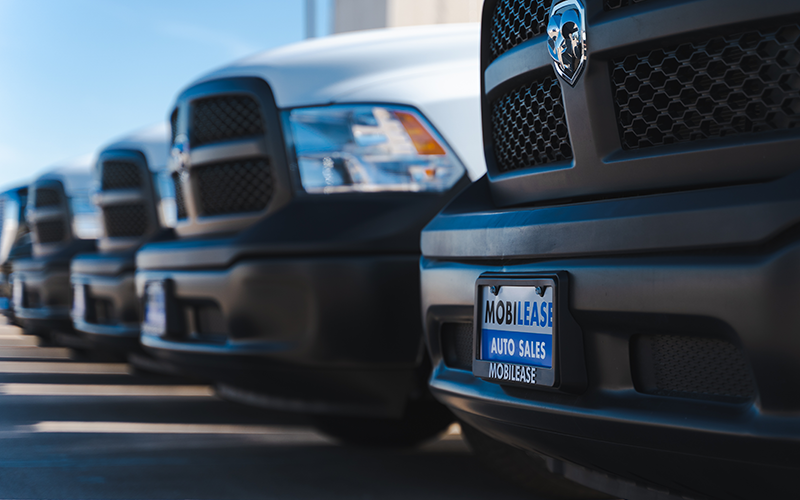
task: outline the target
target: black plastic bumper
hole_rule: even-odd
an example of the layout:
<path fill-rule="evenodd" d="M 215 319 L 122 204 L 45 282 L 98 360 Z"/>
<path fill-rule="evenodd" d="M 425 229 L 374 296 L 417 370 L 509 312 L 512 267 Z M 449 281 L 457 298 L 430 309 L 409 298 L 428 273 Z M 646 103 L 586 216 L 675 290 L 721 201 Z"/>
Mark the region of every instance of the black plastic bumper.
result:
<path fill-rule="evenodd" d="M 135 288 L 135 254 L 131 252 L 114 254 L 93 253 L 75 256 L 71 264 L 71 284 L 73 288 L 80 286 L 84 288 L 85 304 L 85 312 L 79 316 L 72 314 L 76 344 L 82 344 L 84 348 L 121 351 L 131 351 L 139 348 L 140 305 Z"/>
<path fill-rule="evenodd" d="M 60 259 L 56 260 L 34 258 L 15 260 L 12 276 L 13 286 L 22 292 L 16 292 L 21 301 L 15 300 L 13 306 L 14 314 L 17 322 L 29 333 L 46 334 L 53 330 L 64 331 L 71 331 L 72 327 L 70 316 L 71 294 L 69 279 L 69 260 Z"/>
<path fill-rule="evenodd" d="M 388 416 L 400 416 L 411 392 L 423 387 L 427 373 L 422 370 L 423 348 L 419 307 L 418 255 L 317 256 L 246 258 L 225 269 L 167 271 L 139 269 L 136 276 L 138 294 L 143 295 L 146 282 L 169 281 L 168 314 L 172 329 L 165 335 L 142 334 L 142 343 L 153 355 L 177 364 L 185 371 L 269 396 L 272 406 L 310 413 Z M 148 259 L 156 260 L 159 246 L 148 246 Z"/>
<path fill-rule="evenodd" d="M 459 200 L 430 225 L 423 237 L 423 248 L 438 257 L 422 259 L 423 309 L 434 370 L 430 383 L 434 395 L 461 418 L 496 438 L 593 471 L 575 479 L 617 495 L 628 494 L 596 479 L 604 474 L 643 487 L 632 497 L 643 498 L 647 488 L 702 498 L 771 498 L 793 489 L 800 467 L 800 308 L 800 234 L 794 224 L 800 217 L 796 176 L 769 184 L 542 209 L 493 212 L 482 207 L 470 214 L 466 201 Z M 486 272 L 517 276 L 561 272 L 569 276 L 567 308 L 582 330 L 583 350 L 568 361 L 586 366 L 587 388 L 578 392 L 495 384 L 475 377 L 462 360 L 460 370 L 448 355 L 442 324 L 472 324 L 476 280 Z M 699 346 L 722 346 L 742 357 L 741 369 L 731 375 L 745 379 L 738 395 L 706 390 L 706 380 L 692 380 L 693 373 L 674 374 L 684 391 L 667 390 L 651 377 L 655 361 L 642 351 L 642 339 L 664 339 L 684 346 L 671 354 L 699 357 L 696 366 L 713 365 L 713 351 L 692 351 Z M 505 251 L 519 256 L 480 260 L 479 254 Z M 480 231 L 481 222 L 506 217 L 517 224 L 489 224 Z M 551 239 L 553 224 L 564 228 L 565 239 Z M 676 237 L 661 250 L 654 244 L 669 235 Z M 680 235 L 680 221 L 692 221 L 687 234 Z M 591 242 L 596 239 L 604 246 L 592 256 Z M 753 220 L 764 214 L 780 212 L 781 217 Z M 450 249 L 459 249 L 450 260 L 442 256 Z M 470 195 L 481 201 L 480 185 Z M 683 359 L 674 358 L 673 365 L 682 366 Z M 523 235 L 530 236 L 526 251 Z M 736 242 L 736 227 L 743 227 Z"/>

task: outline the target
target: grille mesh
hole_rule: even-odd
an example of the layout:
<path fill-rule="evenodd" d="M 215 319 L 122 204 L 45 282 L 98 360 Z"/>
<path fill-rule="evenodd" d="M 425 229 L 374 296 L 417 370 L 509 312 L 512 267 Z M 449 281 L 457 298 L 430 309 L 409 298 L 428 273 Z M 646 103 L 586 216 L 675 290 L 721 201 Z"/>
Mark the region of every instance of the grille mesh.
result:
<path fill-rule="evenodd" d="M 175 109 L 171 115 L 170 119 L 171 133 L 171 144 L 174 144 L 177 133 L 178 121 L 178 109 Z"/>
<path fill-rule="evenodd" d="M 59 219 L 60 220 L 42 221 L 35 223 L 35 229 L 39 243 L 43 244 L 60 242 L 64 240 L 66 236 L 65 225 L 63 220 Z"/>
<path fill-rule="evenodd" d="M 174 185 L 175 195 L 175 199 L 177 215 L 177 219 L 182 220 L 187 218 L 186 200 L 183 191 L 183 184 L 181 181 L 179 173 L 176 172 L 172 174 L 172 180 Z"/>
<path fill-rule="evenodd" d="M 148 221 L 145 206 L 140 203 L 135 204 L 113 205 L 103 207 L 103 212 L 105 223 L 106 233 L 108 237 L 139 237 L 144 235 L 148 228 Z"/>
<path fill-rule="evenodd" d="M 101 186 L 101 190 L 108 190 L 132 188 L 139 188 L 142 184 L 142 178 L 140 169 L 135 163 L 126 161 L 107 161 L 103 163 Z"/>
<path fill-rule="evenodd" d="M 631 150 L 669 144 L 754 133 L 797 128 L 800 124 L 800 26 L 792 24 L 775 29 L 745 32 L 694 43 L 685 43 L 625 57 L 611 62 L 611 73 L 622 149 Z"/>
<path fill-rule="evenodd" d="M 499 0 L 496 5 L 492 17 L 490 51 L 492 60 L 518 45 L 537 36 L 545 33 L 552 0 Z"/>
<path fill-rule="evenodd" d="M 252 97 L 239 95 L 204 98 L 193 102 L 191 108 L 190 142 L 193 147 L 216 142 L 257 136 L 265 134 L 259 103 Z"/>
<path fill-rule="evenodd" d="M 638 365 L 638 372 L 647 374 L 638 376 L 642 392 L 665 396 L 697 398 L 705 399 L 717 397 L 750 399 L 755 396 L 755 387 L 741 350 L 733 344 L 722 340 L 703 338 L 668 335 L 644 335 L 634 337 L 634 363 Z"/>
<path fill-rule="evenodd" d="M 604 0 L 604 11 L 610 11 L 615 10 L 644 2 L 645 0 Z"/>
<path fill-rule="evenodd" d="M 468 323 L 444 323 L 441 327 L 441 342 L 444 362 L 448 367 L 472 371 L 473 349 L 473 322 Z"/>
<path fill-rule="evenodd" d="M 259 211 L 265 209 L 272 195 L 272 180 L 269 164 L 266 158 L 245 159 L 198 167 L 192 173 L 196 176 L 200 201 L 200 213 L 208 216 Z"/>
<path fill-rule="evenodd" d="M 48 188 L 40 188 L 36 190 L 35 197 L 35 208 L 55 206 L 59 205 L 61 198 L 59 193 L 57 190 Z"/>
<path fill-rule="evenodd" d="M 505 95 L 492 104 L 492 132 L 494 143 L 494 151 L 498 169 L 502 172 L 542 165 L 553 162 L 569 160 L 573 157 L 566 120 L 560 85 L 551 72 L 551 76 L 521 87 Z"/>

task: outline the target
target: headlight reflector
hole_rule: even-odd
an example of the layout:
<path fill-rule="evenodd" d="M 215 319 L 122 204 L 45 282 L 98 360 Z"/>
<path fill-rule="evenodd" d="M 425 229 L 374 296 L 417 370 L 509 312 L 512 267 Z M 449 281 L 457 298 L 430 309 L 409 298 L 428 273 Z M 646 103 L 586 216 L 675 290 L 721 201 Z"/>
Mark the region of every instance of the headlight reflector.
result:
<path fill-rule="evenodd" d="M 284 117 L 292 136 L 303 189 L 310 193 L 373 192 L 386 191 L 418 191 L 439 192 L 449 190 L 464 174 L 465 168 L 435 130 L 419 112 L 410 107 L 371 105 L 334 105 L 323 107 L 300 108 L 285 112 Z"/>

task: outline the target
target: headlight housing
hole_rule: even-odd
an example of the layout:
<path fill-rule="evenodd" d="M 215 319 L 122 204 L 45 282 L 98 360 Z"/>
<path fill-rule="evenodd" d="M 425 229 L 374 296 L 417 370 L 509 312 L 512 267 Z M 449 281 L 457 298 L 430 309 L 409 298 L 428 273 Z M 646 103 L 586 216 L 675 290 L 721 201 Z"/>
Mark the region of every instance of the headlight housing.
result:
<path fill-rule="evenodd" d="M 379 192 L 386 191 L 439 192 L 448 190 L 463 177 L 465 170 L 463 165 L 428 121 L 415 109 L 402 106 L 358 104 L 300 108 L 284 112 L 285 129 L 290 131 L 303 189 L 309 193 Z"/>

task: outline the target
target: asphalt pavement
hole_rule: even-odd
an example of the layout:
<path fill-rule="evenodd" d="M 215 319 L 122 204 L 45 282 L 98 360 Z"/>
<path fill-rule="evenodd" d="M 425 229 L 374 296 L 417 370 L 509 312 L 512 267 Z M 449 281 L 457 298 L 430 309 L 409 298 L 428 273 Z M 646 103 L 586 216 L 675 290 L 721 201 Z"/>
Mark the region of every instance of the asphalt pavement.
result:
<path fill-rule="evenodd" d="M 24 336 L 18 328 L 0 325 L 0 499 L 396 499 L 521 499 L 530 497 L 483 467 L 470 453 L 456 425 L 438 439 L 414 450 L 369 449 L 343 446 L 313 431 L 300 417 L 241 406 L 218 399 L 211 387 L 189 380 L 131 374 L 125 363 L 78 361 L 68 349 L 38 346 L 36 337 Z"/>

